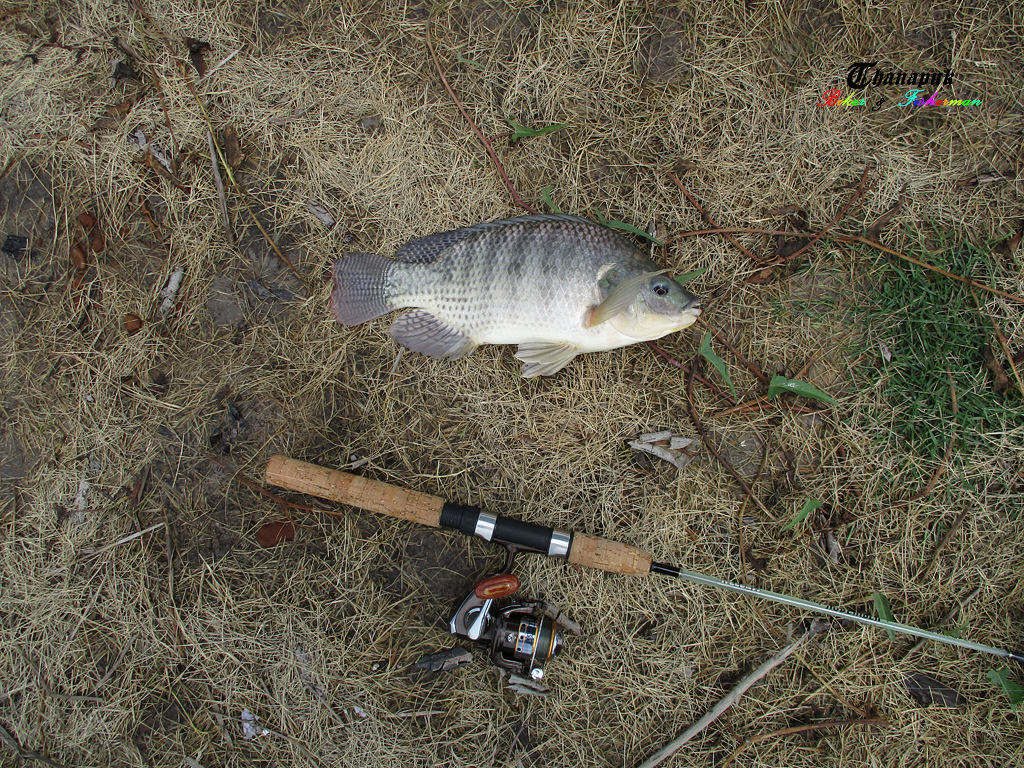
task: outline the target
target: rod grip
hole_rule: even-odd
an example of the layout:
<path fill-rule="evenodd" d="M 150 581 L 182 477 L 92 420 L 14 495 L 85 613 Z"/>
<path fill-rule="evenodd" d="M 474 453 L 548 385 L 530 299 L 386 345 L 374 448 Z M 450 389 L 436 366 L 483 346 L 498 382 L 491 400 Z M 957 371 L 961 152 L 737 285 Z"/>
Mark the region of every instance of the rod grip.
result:
<path fill-rule="evenodd" d="M 581 533 L 574 533 L 568 559 L 572 563 L 616 573 L 634 576 L 647 576 L 650 572 L 652 559 L 650 555 L 632 546 Z"/>
<path fill-rule="evenodd" d="M 266 482 L 279 487 L 432 527 L 439 527 L 441 510 L 445 502 L 441 498 L 418 492 L 400 488 L 382 482 L 319 466 L 280 455 L 274 455 L 269 459 L 265 473 Z"/>

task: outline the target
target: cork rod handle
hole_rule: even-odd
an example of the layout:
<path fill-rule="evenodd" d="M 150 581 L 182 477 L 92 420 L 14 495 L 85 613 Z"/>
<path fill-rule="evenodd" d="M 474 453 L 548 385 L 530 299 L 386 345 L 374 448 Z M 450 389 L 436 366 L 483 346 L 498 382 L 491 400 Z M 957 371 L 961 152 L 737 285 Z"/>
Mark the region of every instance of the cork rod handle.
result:
<path fill-rule="evenodd" d="M 647 576 L 650 572 L 652 560 L 650 555 L 632 546 L 577 532 L 573 537 L 572 545 L 568 557 L 570 563 L 626 575 L 641 577 Z"/>
<path fill-rule="evenodd" d="M 439 527 L 443 499 L 419 492 L 407 490 L 381 482 L 326 468 L 280 455 L 274 455 L 268 462 L 264 478 L 269 484 L 409 521 L 432 527 Z"/>

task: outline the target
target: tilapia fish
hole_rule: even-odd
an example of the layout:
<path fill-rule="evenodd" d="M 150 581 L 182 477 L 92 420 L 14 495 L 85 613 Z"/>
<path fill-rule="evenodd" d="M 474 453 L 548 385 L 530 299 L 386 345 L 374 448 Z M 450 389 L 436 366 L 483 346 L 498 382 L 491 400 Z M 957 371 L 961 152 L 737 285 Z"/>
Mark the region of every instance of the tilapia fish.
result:
<path fill-rule="evenodd" d="M 657 338 L 692 325 L 700 313 L 700 301 L 669 277 L 634 244 L 614 231 L 584 219 L 560 215 L 533 215 L 476 225 L 416 239 L 399 248 L 391 259 L 368 253 L 352 253 L 334 262 L 333 312 L 343 325 L 357 325 L 397 309 L 414 308 L 395 319 L 388 333 L 405 347 L 432 357 L 455 359 L 469 354 L 480 344 L 517 344 L 524 377 L 555 374 L 580 353 L 602 351 Z"/>

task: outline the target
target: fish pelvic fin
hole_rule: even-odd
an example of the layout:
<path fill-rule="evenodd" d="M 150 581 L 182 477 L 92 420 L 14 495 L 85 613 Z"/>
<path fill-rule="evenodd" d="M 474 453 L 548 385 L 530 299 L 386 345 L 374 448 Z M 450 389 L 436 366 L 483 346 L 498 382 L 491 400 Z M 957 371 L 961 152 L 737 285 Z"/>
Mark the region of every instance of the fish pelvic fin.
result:
<path fill-rule="evenodd" d="M 519 345 L 515 357 L 524 363 L 522 373 L 523 377 L 528 378 L 553 375 L 566 366 L 581 350 L 574 345 L 562 342 L 527 342 Z"/>
<path fill-rule="evenodd" d="M 478 345 L 473 339 L 461 331 L 443 322 L 424 310 L 415 309 L 398 317 L 388 330 L 389 335 L 406 348 L 436 358 L 458 359 L 471 353 Z"/>
<path fill-rule="evenodd" d="M 338 321 L 345 325 L 357 325 L 378 317 L 396 308 L 388 296 L 387 277 L 394 262 L 376 254 L 358 252 L 349 254 L 335 262 L 333 266 L 334 287 L 331 299 L 331 306 Z"/>
<path fill-rule="evenodd" d="M 615 287 L 601 303 L 591 308 L 585 320 L 585 326 L 590 327 L 598 325 L 609 320 L 629 308 L 637 298 L 640 291 L 645 282 L 655 275 L 668 271 L 662 270 L 655 272 L 646 272 L 627 279 Z"/>

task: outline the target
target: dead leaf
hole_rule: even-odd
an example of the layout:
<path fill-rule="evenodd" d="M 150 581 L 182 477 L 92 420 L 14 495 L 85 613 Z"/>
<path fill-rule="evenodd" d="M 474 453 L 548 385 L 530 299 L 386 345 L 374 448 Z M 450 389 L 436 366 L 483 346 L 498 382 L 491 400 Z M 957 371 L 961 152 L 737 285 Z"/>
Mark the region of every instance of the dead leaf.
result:
<path fill-rule="evenodd" d="M 263 526 L 257 531 L 256 536 L 257 542 L 263 547 L 272 547 L 282 542 L 294 540 L 295 536 L 295 529 L 293 524 L 288 521 L 278 521 L 273 523 L 269 523 Z"/>
<path fill-rule="evenodd" d="M 678 176 L 682 176 L 697 167 L 697 163 L 687 159 L 680 159 L 673 165 L 673 170 Z"/>
<path fill-rule="evenodd" d="M 308 210 L 329 229 L 335 225 L 335 220 L 329 212 L 312 199 L 308 199 L 305 204 Z"/>
<path fill-rule="evenodd" d="M 803 249 L 809 242 L 808 238 L 803 237 L 787 239 L 783 236 L 777 236 L 777 246 L 772 258 L 787 259 Z"/>
<path fill-rule="evenodd" d="M 961 180 L 957 183 L 962 186 L 973 187 L 1005 180 L 1010 181 L 1015 180 L 1016 176 L 1012 170 L 1003 173 L 998 171 L 993 171 L 981 173 L 974 177 Z"/>
<path fill-rule="evenodd" d="M 418 669 L 428 672 L 446 672 L 464 666 L 472 662 L 472 653 L 461 647 L 456 647 L 433 654 L 423 656 L 413 665 Z"/>
<path fill-rule="evenodd" d="M 744 554 L 744 559 L 756 574 L 757 573 L 764 571 L 768 564 L 768 558 L 757 557 L 753 554 L 752 549 L 748 548 Z"/>
<path fill-rule="evenodd" d="M 793 204 L 769 210 L 767 209 L 763 211 L 763 215 L 767 217 L 773 217 L 791 214 L 795 213 L 801 210 L 801 206 L 797 204 Z"/>
<path fill-rule="evenodd" d="M 832 529 L 827 529 L 822 536 L 822 547 L 828 555 L 833 565 L 837 565 L 841 559 L 843 551 Z"/>
<path fill-rule="evenodd" d="M 896 203 L 888 210 L 876 219 L 874 223 L 865 231 L 864 237 L 869 240 L 878 243 L 882 231 L 890 222 L 893 217 L 902 209 L 907 186 L 905 183 L 898 196 Z"/>
<path fill-rule="evenodd" d="M 116 58 L 111 61 L 111 70 L 109 76 L 110 82 L 112 87 L 124 79 L 131 79 L 141 83 L 140 77 L 124 59 L 120 58 Z"/>
<path fill-rule="evenodd" d="M 681 470 L 692 461 L 700 445 L 695 439 L 673 436 L 671 432 L 666 430 L 658 433 L 649 433 L 641 435 L 635 440 L 628 443 L 631 448 L 656 456 L 672 464 Z"/>
<path fill-rule="evenodd" d="M 985 365 L 993 375 L 992 389 L 996 394 L 1005 395 L 1012 386 L 1009 378 L 1004 370 L 1001 362 L 997 360 L 991 347 L 986 343 L 982 349 Z"/>
<path fill-rule="evenodd" d="M 223 137 L 225 149 L 225 153 L 228 164 L 232 169 L 237 169 L 244 159 L 240 147 L 238 136 L 233 126 L 228 125 L 224 128 Z"/>
<path fill-rule="evenodd" d="M 996 244 L 993 248 L 993 252 L 1008 257 L 1013 257 L 1024 235 L 1024 220 L 1020 220 L 1016 222 L 1017 228 L 1016 232 L 1012 235 Z"/>
<path fill-rule="evenodd" d="M 118 127 L 126 115 L 130 112 L 134 105 L 134 98 L 129 98 L 118 104 L 107 107 L 104 114 L 95 121 L 90 130 L 94 131 L 102 129 L 112 129 Z"/>
<path fill-rule="evenodd" d="M 756 272 L 745 279 L 745 282 L 752 284 L 761 284 L 770 280 L 773 276 L 777 268 L 773 265 L 761 269 Z"/>
<path fill-rule="evenodd" d="M 204 51 L 211 50 L 211 44 L 189 37 L 185 41 L 189 49 L 189 57 L 191 62 L 201 77 L 206 74 L 208 69 L 203 56 Z"/>
<path fill-rule="evenodd" d="M 905 678 L 904 682 L 910 694 L 924 706 L 934 704 L 945 707 L 957 707 L 962 706 L 966 703 L 963 697 L 956 691 L 921 673 L 912 673 Z"/>

